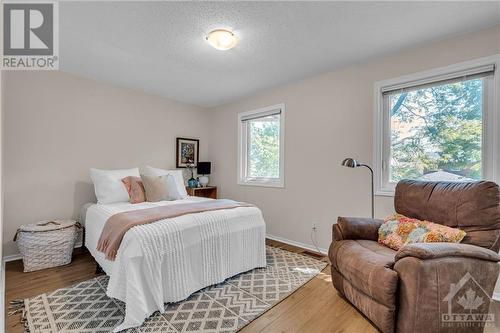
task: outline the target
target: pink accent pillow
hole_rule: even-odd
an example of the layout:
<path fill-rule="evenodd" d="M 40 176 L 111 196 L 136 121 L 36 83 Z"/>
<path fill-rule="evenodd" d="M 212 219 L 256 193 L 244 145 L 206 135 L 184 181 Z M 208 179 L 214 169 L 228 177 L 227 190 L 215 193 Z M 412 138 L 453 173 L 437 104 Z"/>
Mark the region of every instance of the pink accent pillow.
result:
<path fill-rule="evenodd" d="M 142 182 L 141 177 L 140 177 L 129 176 L 122 179 L 123 184 L 124 184 L 129 195 L 130 200 L 130 203 L 134 204 L 144 202 L 146 201 L 145 190 Z"/>

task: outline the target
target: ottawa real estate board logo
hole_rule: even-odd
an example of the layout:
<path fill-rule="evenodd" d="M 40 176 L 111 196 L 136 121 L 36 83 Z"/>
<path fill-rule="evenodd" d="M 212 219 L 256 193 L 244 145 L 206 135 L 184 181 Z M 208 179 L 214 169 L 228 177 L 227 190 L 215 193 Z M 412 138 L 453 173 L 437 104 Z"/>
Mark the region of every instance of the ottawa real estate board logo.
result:
<path fill-rule="evenodd" d="M 490 295 L 477 280 L 473 277 L 471 273 L 467 272 L 458 282 L 450 285 L 449 292 L 442 301 L 448 303 L 441 313 L 441 317 L 442 327 L 450 328 L 450 332 L 460 329 L 474 328 L 495 327 L 495 315 L 491 312 L 489 308 L 491 300 Z"/>
<path fill-rule="evenodd" d="M 58 2 L 45 1 L 35 2 L 3 1 L 3 49 L 1 65 L 1 69 L 6 70 L 57 70 L 59 62 L 58 35 Z"/>

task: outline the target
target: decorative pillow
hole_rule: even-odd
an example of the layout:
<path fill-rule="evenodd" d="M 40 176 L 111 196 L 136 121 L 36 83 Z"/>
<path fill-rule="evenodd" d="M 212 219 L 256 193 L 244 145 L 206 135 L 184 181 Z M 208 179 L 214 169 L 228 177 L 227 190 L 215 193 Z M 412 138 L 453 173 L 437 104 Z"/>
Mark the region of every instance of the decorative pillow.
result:
<path fill-rule="evenodd" d="M 129 195 L 129 202 L 133 204 L 144 202 L 146 201 L 145 191 L 141 178 L 139 177 L 128 176 L 128 177 L 123 178 L 122 181 L 126 188 Z"/>
<path fill-rule="evenodd" d="M 180 194 L 181 198 L 185 198 L 188 196 L 185 185 L 182 170 L 176 169 L 178 170 L 167 170 L 156 168 L 150 166 L 146 166 L 144 169 L 144 175 L 155 176 L 161 176 L 170 174 L 174 177 L 177 187 L 178 193 Z"/>
<path fill-rule="evenodd" d="M 141 176 L 145 191 L 147 200 L 149 202 L 166 201 L 182 199 L 178 192 L 175 180 L 172 175 L 168 174 L 169 175 L 157 176 L 153 176 L 143 175 Z"/>
<path fill-rule="evenodd" d="M 414 243 L 444 242 L 459 243 L 465 237 L 466 232 L 462 230 L 430 222 L 407 217 L 397 213 L 386 218 L 384 223 L 380 227 L 378 231 L 379 237 L 378 242 L 386 246 L 395 250 L 399 250 L 403 246 L 407 244 Z"/>
<path fill-rule="evenodd" d="M 129 195 L 124 185 L 121 180 L 128 176 L 140 177 L 138 168 L 117 170 L 103 170 L 91 168 L 90 171 L 90 176 L 94 185 L 95 193 L 99 204 L 103 204 L 119 202 L 129 202 Z"/>

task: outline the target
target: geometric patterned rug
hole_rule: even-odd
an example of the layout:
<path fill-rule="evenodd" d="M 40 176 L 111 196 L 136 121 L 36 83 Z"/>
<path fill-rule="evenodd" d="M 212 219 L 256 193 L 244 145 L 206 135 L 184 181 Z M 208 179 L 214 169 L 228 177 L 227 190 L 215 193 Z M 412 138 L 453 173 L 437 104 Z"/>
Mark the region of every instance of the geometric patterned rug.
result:
<path fill-rule="evenodd" d="M 146 320 L 142 326 L 124 331 L 128 333 L 149 332 L 236 332 L 292 293 L 320 272 L 326 267 L 326 263 L 316 259 L 274 247 L 266 246 L 267 267 L 252 270 L 235 276 L 219 284 L 200 290 L 181 302 L 165 304 L 164 313 L 156 312 Z M 24 317 L 26 330 L 31 333 L 38 332 L 98 333 L 109 332 L 123 320 L 125 312 L 124 303 L 106 296 L 108 277 L 104 275 L 67 287 L 24 300 Z"/>

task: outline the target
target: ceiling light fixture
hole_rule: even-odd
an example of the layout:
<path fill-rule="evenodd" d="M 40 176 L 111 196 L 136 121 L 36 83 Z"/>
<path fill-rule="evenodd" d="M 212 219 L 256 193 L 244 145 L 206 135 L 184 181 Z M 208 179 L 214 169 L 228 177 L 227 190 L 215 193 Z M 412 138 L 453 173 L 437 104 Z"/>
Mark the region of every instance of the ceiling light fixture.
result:
<path fill-rule="evenodd" d="M 221 50 L 228 50 L 232 48 L 237 44 L 238 40 L 234 33 L 230 31 L 222 29 L 218 29 L 210 32 L 205 38 L 210 45 L 216 49 Z"/>

